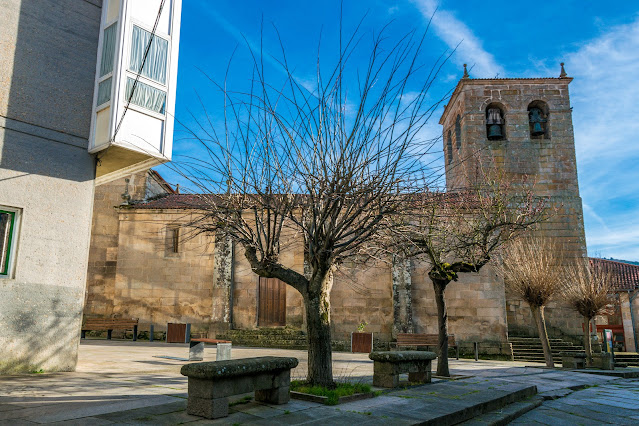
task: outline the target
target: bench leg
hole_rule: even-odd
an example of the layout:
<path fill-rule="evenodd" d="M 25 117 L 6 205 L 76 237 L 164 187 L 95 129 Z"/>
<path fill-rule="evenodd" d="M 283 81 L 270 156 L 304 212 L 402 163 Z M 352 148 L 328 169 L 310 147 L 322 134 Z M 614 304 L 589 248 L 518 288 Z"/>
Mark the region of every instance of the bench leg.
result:
<path fill-rule="evenodd" d="M 202 361 L 203 359 L 204 347 L 204 342 L 197 342 L 192 341 L 190 342 L 189 355 L 189 361 Z"/>
<path fill-rule="evenodd" d="M 409 382 L 429 383 L 431 380 L 430 374 L 427 372 L 414 372 L 408 374 L 408 378 Z"/>
<path fill-rule="evenodd" d="M 414 364 L 409 367 L 409 372 L 408 376 L 409 382 L 413 382 L 430 383 L 432 379 L 431 365 L 431 361 L 415 361 Z"/>
<path fill-rule="evenodd" d="M 111 340 L 112 334 L 112 330 L 107 330 L 107 340 Z"/>
<path fill-rule="evenodd" d="M 216 361 L 226 360 L 230 360 L 231 358 L 231 350 L 232 344 L 230 343 L 218 343 L 216 346 Z"/>
<path fill-rule="evenodd" d="M 133 328 L 133 341 L 137 341 L 138 327 L 136 324 Z"/>
<path fill-rule="evenodd" d="M 85 339 L 85 335 L 86 331 L 85 330 L 81 330 L 81 339 Z"/>
<path fill-rule="evenodd" d="M 255 402 L 263 402 L 273 404 L 284 404 L 288 403 L 290 399 L 289 388 L 288 386 L 275 388 L 255 391 Z"/>
<path fill-rule="evenodd" d="M 374 361 L 374 370 L 373 385 L 379 387 L 393 388 L 399 386 L 399 373 L 395 365 L 391 363 L 376 361 Z"/>
<path fill-rule="evenodd" d="M 227 397 L 217 398 L 200 398 L 189 395 L 187 405 L 187 414 L 204 417 L 210 419 L 214 419 L 228 416 L 229 404 Z"/>

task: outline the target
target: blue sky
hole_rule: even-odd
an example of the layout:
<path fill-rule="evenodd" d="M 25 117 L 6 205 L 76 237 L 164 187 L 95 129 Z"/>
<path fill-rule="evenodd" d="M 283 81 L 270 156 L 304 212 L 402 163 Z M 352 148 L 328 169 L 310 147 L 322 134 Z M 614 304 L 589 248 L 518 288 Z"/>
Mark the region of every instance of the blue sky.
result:
<path fill-rule="evenodd" d="M 543 2 L 503 1 L 494 0 L 490 2 L 441 0 L 369 1 L 350 1 L 344 0 L 343 29 L 349 33 L 366 13 L 362 29 L 364 33 L 378 31 L 390 21 L 389 36 L 398 36 L 412 29 L 423 32 L 433 11 L 437 9 L 427 41 L 426 60 L 433 60 L 448 49 L 459 46 L 442 71 L 433 90 L 434 99 L 451 90 L 461 76 L 461 63 L 472 65 L 471 77 L 556 77 L 559 73 L 559 62 L 565 62 L 568 75 L 575 78 L 570 86 L 577 154 L 580 191 L 583 201 L 586 235 L 589 254 L 638 261 L 639 254 L 639 2 L 627 1 L 602 3 L 582 0 L 560 0 Z M 300 82 L 313 80 L 319 33 L 327 60 L 338 39 L 340 2 L 333 0 L 318 2 L 280 0 L 270 1 L 184 0 L 183 4 L 176 112 L 176 119 L 189 125 L 203 114 L 198 95 L 214 120 L 219 113 L 219 93 L 203 74 L 222 82 L 231 53 L 239 45 L 232 64 L 230 84 L 243 85 L 250 76 L 250 60 L 246 46 L 247 41 L 255 47 L 260 45 L 260 25 L 264 23 L 263 47 L 267 53 L 278 57 L 279 47 L 273 25 L 277 27 L 286 48 L 288 60 Z M 175 160 L 198 151 L 176 124 L 173 154 Z M 436 118 L 429 123 L 427 131 L 434 135 L 442 133 Z M 179 181 L 165 165 L 157 169 L 171 182 Z M 273 76 L 278 72 L 271 66 Z"/>

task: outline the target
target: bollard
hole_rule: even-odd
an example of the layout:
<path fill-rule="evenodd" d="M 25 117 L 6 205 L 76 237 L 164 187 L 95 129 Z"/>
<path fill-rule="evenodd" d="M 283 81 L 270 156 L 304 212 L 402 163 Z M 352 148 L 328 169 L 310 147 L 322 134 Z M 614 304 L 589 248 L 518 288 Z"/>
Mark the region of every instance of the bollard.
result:
<path fill-rule="evenodd" d="M 474 351 L 475 361 L 478 361 L 478 342 L 474 342 Z"/>
<path fill-rule="evenodd" d="M 183 343 L 189 343 L 190 341 L 191 324 L 189 323 L 187 323 L 186 325 L 185 338 L 185 342 Z"/>
<path fill-rule="evenodd" d="M 150 326 L 149 338 L 149 342 L 153 342 L 154 340 L 154 326 L 152 323 Z"/>

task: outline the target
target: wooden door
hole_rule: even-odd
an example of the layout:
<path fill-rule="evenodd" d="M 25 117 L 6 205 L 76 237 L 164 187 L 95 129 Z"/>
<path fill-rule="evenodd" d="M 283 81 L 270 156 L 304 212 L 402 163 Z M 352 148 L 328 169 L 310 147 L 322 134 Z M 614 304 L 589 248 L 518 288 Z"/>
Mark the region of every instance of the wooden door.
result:
<path fill-rule="evenodd" d="M 259 277 L 259 285 L 258 326 L 270 327 L 277 326 L 286 326 L 286 284 L 279 280 L 274 278 L 267 278 Z"/>

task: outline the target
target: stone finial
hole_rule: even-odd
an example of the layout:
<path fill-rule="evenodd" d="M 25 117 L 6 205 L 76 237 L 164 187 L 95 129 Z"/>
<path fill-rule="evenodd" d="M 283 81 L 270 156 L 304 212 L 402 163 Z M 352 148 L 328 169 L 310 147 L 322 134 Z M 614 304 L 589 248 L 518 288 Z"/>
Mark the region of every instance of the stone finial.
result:
<path fill-rule="evenodd" d="M 564 62 L 560 63 L 561 67 L 560 78 L 564 78 L 567 77 L 567 74 L 564 68 Z"/>
<path fill-rule="evenodd" d="M 467 64 L 464 63 L 463 66 L 464 69 L 463 76 L 462 78 L 467 79 L 469 78 L 469 76 L 467 68 Z"/>
<path fill-rule="evenodd" d="M 120 197 L 124 200 L 121 204 L 122 206 L 126 206 L 130 204 L 131 196 L 129 193 L 129 185 L 130 179 L 126 178 L 128 179 L 125 179 L 125 184 L 126 184 L 124 193 Z"/>

